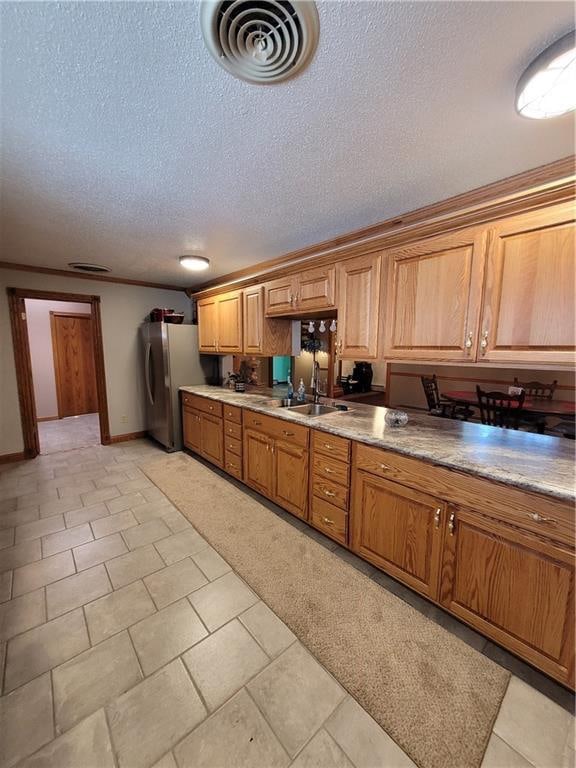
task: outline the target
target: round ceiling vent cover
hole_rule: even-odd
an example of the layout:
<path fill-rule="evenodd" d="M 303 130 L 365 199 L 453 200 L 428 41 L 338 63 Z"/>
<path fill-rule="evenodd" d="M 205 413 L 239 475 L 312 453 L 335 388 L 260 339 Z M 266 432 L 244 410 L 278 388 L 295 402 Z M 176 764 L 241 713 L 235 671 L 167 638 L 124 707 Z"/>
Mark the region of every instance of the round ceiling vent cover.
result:
<path fill-rule="evenodd" d="M 219 64 L 233 75 L 246 81 L 259 84 L 275 83 L 293 76 L 309 62 L 316 49 L 319 33 L 319 19 L 315 3 L 309 0 L 203 0 L 201 7 L 201 26 L 205 42 L 210 52 Z"/>

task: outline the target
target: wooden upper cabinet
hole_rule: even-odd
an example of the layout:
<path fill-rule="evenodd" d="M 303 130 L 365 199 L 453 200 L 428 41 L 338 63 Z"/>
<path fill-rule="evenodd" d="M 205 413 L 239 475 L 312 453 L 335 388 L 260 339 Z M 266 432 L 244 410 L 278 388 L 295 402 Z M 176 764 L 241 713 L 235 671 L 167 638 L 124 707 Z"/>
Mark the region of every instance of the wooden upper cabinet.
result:
<path fill-rule="evenodd" d="M 217 352 L 218 334 L 218 300 L 216 296 L 199 300 L 197 304 L 198 324 L 199 352 L 213 353 Z"/>
<path fill-rule="evenodd" d="M 573 552 L 535 536 L 529 535 L 469 509 L 448 507 L 451 525 L 446 526 L 440 601 L 451 612 L 556 678 L 570 685 L 574 685 L 574 575 Z"/>
<path fill-rule="evenodd" d="M 375 253 L 338 263 L 337 269 L 339 289 L 337 354 L 342 358 L 361 360 L 369 360 L 378 358 L 381 326 L 381 293 L 381 254 Z"/>
<path fill-rule="evenodd" d="M 244 354 L 269 356 L 280 355 L 291 355 L 292 351 L 291 342 L 291 322 L 287 319 L 266 318 L 264 312 L 264 286 L 259 285 L 244 290 L 244 309 L 243 313 L 244 331 L 243 335 L 244 341 Z"/>
<path fill-rule="evenodd" d="M 505 220 L 493 229 L 487 264 L 486 284 L 481 326 L 480 360 L 489 362 L 573 364 L 575 360 L 576 328 L 575 307 L 576 298 L 575 283 L 575 207 L 570 204 Z"/>
<path fill-rule="evenodd" d="M 269 282 L 265 287 L 265 316 L 301 316 L 325 310 L 336 309 L 336 268 L 333 264 L 328 266 L 311 269 Z"/>
<path fill-rule="evenodd" d="M 474 360 L 476 356 L 479 327 L 479 315 L 486 244 L 486 231 L 475 229 L 446 236 L 427 239 L 388 251 L 388 283 L 384 354 L 386 358 L 453 361 Z"/>
<path fill-rule="evenodd" d="M 361 471 L 356 474 L 351 513 L 351 546 L 354 552 L 431 599 L 436 599 L 438 593 L 441 551 L 442 547 L 442 528 L 445 522 L 446 504 L 432 496 L 405 487 L 397 483 Z"/>

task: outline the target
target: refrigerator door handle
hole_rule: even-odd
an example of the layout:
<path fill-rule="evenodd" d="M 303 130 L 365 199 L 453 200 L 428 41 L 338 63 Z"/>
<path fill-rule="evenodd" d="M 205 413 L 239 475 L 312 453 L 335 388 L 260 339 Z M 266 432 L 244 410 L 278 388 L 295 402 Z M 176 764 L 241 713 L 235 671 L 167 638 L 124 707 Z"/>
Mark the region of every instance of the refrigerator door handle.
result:
<path fill-rule="evenodd" d="M 147 342 L 146 346 L 145 359 L 145 379 L 147 392 L 149 400 L 151 405 L 154 405 L 154 400 L 151 389 L 150 380 L 150 366 L 152 347 L 151 343 Z"/>

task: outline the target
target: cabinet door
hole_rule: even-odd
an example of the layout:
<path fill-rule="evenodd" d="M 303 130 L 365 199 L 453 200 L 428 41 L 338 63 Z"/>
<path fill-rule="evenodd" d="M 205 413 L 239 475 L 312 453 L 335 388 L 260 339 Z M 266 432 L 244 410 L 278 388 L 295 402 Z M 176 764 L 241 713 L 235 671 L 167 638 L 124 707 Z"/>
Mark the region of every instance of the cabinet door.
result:
<path fill-rule="evenodd" d="M 182 411 L 183 429 L 183 441 L 185 446 L 191 450 L 200 453 L 201 449 L 201 418 L 199 412 L 185 407 Z"/>
<path fill-rule="evenodd" d="M 352 535 L 351 544 L 353 551 L 427 597 L 436 599 L 438 592 L 439 571 L 442 540 L 442 527 L 445 516 L 445 503 L 433 497 L 358 470 L 355 476 L 352 496 L 351 527 Z"/>
<path fill-rule="evenodd" d="M 274 477 L 275 481 L 274 492 L 274 500 L 277 504 L 301 518 L 307 518 L 308 482 L 308 451 L 304 448 L 277 439 L 274 446 L 275 468 Z"/>
<path fill-rule="evenodd" d="M 574 205 L 557 207 L 537 213 L 515 217 L 501 223 L 493 232 L 487 265 L 486 286 L 481 326 L 482 334 L 480 359 L 492 362 L 518 362 L 569 365 L 575 361 L 576 328 L 575 307 L 576 300 L 575 281 L 575 244 Z"/>
<path fill-rule="evenodd" d="M 228 293 L 218 297 L 218 334 L 217 351 L 220 353 L 229 354 L 242 352 L 242 291 Z"/>
<path fill-rule="evenodd" d="M 265 316 L 286 315 L 294 314 L 296 310 L 294 305 L 296 293 L 295 279 L 291 276 L 272 281 L 265 285 Z"/>
<path fill-rule="evenodd" d="M 573 681 L 574 665 L 574 570 L 573 553 L 539 539 L 469 510 L 451 508 L 447 511 L 451 514 L 452 526 L 446 529 L 442 571 L 441 602 L 451 612 L 557 679 L 569 684 Z"/>
<path fill-rule="evenodd" d="M 218 333 L 218 301 L 217 297 L 212 297 L 199 300 L 197 305 L 199 350 L 200 352 L 213 353 L 217 351 Z"/>
<path fill-rule="evenodd" d="M 334 265 L 322 268 L 307 270 L 300 274 L 297 281 L 295 306 L 299 312 L 309 312 L 333 308 L 335 307 L 335 299 L 336 271 Z"/>
<path fill-rule="evenodd" d="M 487 232 L 476 229 L 443 237 L 431 238 L 399 248 L 388 251 L 387 309 L 385 328 L 385 357 L 391 359 L 408 359 L 448 361 L 474 360 L 476 356 L 480 307 Z"/>
<path fill-rule="evenodd" d="M 243 318 L 244 326 L 244 354 L 259 354 L 263 353 L 263 325 L 264 321 L 263 290 L 262 286 L 244 289 L 244 314 Z"/>
<path fill-rule="evenodd" d="M 266 496 L 273 497 L 273 440 L 262 433 L 249 429 L 244 429 L 243 446 L 244 481 L 256 490 Z"/>
<path fill-rule="evenodd" d="M 381 283 L 381 254 L 371 254 L 339 263 L 338 268 L 339 299 L 338 310 L 338 329 L 337 354 L 342 358 L 365 360 L 377 358 L 381 317 L 380 313 Z"/>
<path fill-rule="evenodd" d="M 203 457 L 222 468 L 224 459 L 223 438 L 223 423 L 221 418 L 202 413 L 200 416 L 201 420 L 201 452 Z"/>

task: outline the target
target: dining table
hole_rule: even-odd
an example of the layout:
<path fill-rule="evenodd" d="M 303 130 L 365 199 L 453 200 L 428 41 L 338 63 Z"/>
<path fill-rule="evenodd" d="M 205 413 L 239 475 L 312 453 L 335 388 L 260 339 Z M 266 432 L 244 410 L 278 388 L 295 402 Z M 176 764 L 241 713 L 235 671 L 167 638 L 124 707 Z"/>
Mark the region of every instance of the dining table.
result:
<path fill-rule="evenodd" d="M 536 415 L 551 416 L 562 418 L 574 418 L 576 415 L 576 404 L 574 400 L 564 400 L 533 398 L 526 398 L 522 405 L 522 410 Z M 452 391 L 447 391 L 442 393 L 442 398 L 460 404 L 478 407 L 478 398 L 475 390 L 456 390 Z"/>

